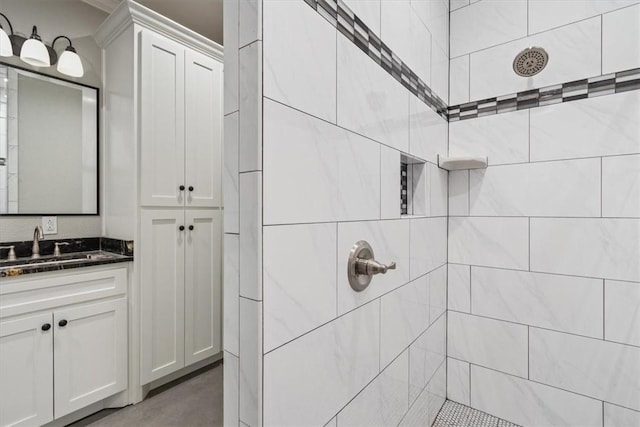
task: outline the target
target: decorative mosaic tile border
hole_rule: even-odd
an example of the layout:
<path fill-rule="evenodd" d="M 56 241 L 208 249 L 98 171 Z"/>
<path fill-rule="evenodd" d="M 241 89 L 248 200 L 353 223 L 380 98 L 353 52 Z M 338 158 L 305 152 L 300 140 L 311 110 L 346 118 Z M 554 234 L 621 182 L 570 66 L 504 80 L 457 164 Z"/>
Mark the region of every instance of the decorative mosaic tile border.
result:
<path fill-rule="evenodd" d="M 566 102 L 640 89 L 640 67 L 629 70 L 575 81 L 486 99 L 448 107 L 448 117 L 450 122 L 480 117 Z"/>
<path fill-rule="evenodd" d="M 416 75 L 386 44 L 381 41 L 379 37 L 340 0 L 303 0 L 308 4 L 379 65 L 412 93 L 442 117 L 447 120 L 447 104 L 433 92 L 429 86 Z"/>
<path fill-rule="evenodd" d="M 519 427 L 517 425 L 472 408 L 453 401 L 447 400 L 441 409 L 434 422 L 432 427 Z"/>

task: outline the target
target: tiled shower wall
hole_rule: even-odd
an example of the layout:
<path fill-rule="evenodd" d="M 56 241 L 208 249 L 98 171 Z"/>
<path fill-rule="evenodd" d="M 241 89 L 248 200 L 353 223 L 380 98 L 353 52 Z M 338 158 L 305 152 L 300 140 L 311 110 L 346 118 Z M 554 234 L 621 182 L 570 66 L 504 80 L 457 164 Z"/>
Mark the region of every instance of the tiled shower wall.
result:
<path fill-rule="evenodd" d="M 640 426 L 640 89 L 616 93 L 611 94 L 489 116 L 450 122 L 449 149 L 452 155 L 488 155 L 489 167 L 485 170 L 452 172 L 449 177 L 448 398 L 525 426 Z M 451 105 L 640 67 L 640 4 L 636 1 L 503 1 L 451 2 Z M 549 66 L 539 75 L 529 79 L 517 77 L 510 67 L 517 52 L 528 46 L 541 46 L 549 52 Z"/>
<path fill-rule="evenodd" d="M 337 3 L 329 1 L 281 0 L 226 1 L 225 8 L 225 425 L 271 426 L 350 425 L 430 425 L 445 399 L 446 377 L 445 352 L 446 342 L 447 173 L 436 166 L 437 154 L 447 152 L 447 122 L 337 28 Z M 359 19 L 350 18 L 380 38 L 439 98 L 446 101 L 448 82 L 448 1 L 339 1 L 342 9 L 351 9 Z M 357 294 L 347 283 L 346 260 L 355 241 L 368 240 L 380 262 L 397 262 L 398 269 L 376 277 L 367 290 Z M 416 179 L 415 202 L 422 206 L 421 216 L 407 217 L 400 214 L 400 163 L 403 152 L 426 164 Z"/>

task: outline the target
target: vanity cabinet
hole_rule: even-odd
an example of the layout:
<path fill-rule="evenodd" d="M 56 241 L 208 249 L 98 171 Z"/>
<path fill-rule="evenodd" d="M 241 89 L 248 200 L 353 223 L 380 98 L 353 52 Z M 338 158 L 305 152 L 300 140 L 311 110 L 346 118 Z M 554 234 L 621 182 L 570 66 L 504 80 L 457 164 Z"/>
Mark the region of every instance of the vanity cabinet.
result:
<path fill-rule="evenodd" d="M 160 35 L 147 31 L 140 34 L 141 142 L 140 160 L 141 170 L 141 205 L 146 206 L 178 207 L 182 206 L 205 207 L 221 207 L 221 181 L 222 105 L 220 92 L 222 85 L 222 63 Z"/>
<path fill-rule="evenodd" d="M 147 383 L 221 352 L 221 254 L 222 211 L 207 209 L 179 210 L 171 209 L 144 209 L 142 213 L 141 225 L 142 237 L 140 246 L 141 268 L 141 368 L 142 384 Z"/>
<path fill-rule="evenodd" d="M 128 379 L 127 354 L 127 337 L 126 268 L 100 269 L 90 272 L 71 272 L 40 275 L 6 280 L 0 287 L 0 426 L 23 426 L 41 425 L 64 416 L 127 389 Z"/>

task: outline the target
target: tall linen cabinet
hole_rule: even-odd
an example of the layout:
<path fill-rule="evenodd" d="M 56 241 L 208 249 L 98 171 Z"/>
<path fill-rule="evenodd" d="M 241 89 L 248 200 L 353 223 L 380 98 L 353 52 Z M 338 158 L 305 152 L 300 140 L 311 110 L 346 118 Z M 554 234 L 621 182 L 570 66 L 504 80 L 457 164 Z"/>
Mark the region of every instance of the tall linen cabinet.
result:
<path fill-rule="evenodd" d="M 131 383 L 141 385 L 173 376 L 218 357 L 222 349 L 222 199 L 221 194 L 222 160 L 222 89 L 223 85 L 222 46 L 132 1 L 124 0 L 96 32 L 96 39 L 103 50 L 103 94 L 102 200 L 105 236 L 135 240 L 134 282 L 130 288 L 130 347 Z"/>

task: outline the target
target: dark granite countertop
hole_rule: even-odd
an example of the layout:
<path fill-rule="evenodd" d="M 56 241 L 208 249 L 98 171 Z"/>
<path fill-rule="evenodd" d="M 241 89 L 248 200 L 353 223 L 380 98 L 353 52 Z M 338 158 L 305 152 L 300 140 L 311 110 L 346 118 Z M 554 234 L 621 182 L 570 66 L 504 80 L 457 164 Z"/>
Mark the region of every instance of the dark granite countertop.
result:
<path fill-rule="evenodd" d="M 133 241 L 128 241 L 106 238 L 83 238 L 79 239 L 47 240 L 40 241 L 41 257 L 36 259 L 31 259 L 30 254 L 32 242 L 9 242 L 1 243 L 0 246 L 15 246 L 17 260 L 7 261 L 7 254 L 4 250 L 0 262 L 0 278 L 11 277 L 43 272 L 64 270 L 133 261 Z M 64 251 L 61 256 L 53 257 L 54 242 L 64 242 L 69 244 L 62 247 Z"/>

